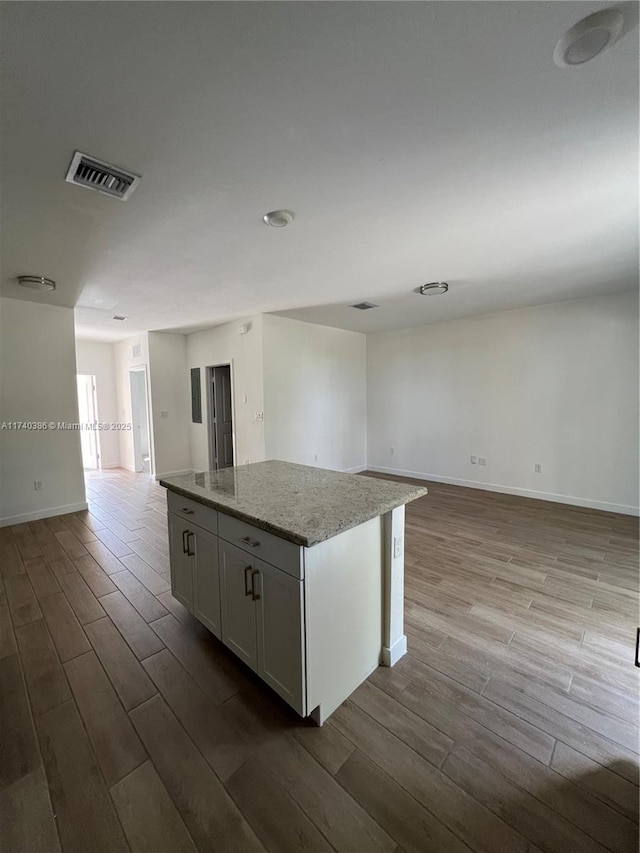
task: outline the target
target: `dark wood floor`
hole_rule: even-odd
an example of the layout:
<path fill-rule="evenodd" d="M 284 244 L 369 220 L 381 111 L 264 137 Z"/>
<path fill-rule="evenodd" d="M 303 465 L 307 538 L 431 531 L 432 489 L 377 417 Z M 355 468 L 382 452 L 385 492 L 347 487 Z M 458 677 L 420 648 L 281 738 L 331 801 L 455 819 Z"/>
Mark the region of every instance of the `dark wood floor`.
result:
<path fill-rule="evenodd" d="M 306 851 L 485 853 L 636 851 L 638 838 L 638 672 L 633 663 L 638 600 L 638 519 L 435 484 L 407 512 L 406 619 L 410 653 L 393 669 L 379 668 L 320 730 L 303 722 L 245 670 L 170 596 L 164 490 L 146 478 L 121 471 L 88 476 L 89 511 L 0 530 L 3 590 L 0 601 L 0 849 L 5 853 L 181 851 Z"/>

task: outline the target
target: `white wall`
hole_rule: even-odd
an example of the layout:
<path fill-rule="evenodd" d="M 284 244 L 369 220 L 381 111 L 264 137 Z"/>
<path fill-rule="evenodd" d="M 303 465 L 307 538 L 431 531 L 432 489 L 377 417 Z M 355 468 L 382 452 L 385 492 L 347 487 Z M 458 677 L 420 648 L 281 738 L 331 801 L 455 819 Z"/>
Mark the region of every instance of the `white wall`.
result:
<path fill-rule="evenodd" d="M 95 375 L 98 421 L 104 424 L 111 424 L 119 421 L 118 414 L 114 345 L 109 343 L 76 340 L 76 352 L 77 374 Z M 98 436 L 101 468 L 110 468 L 119 467 L 120 461 L 119 434 L 113 430 L 100 430 Z"/>
<path fill-rule="evenodd" d="M 148 336 L 152 416 L 151 415 L 156 477 L 191 470 L 190 443 L 191 402 L 190 391 L 190 379 L 187 363 L 186 335 L 150 332 Z"/>
<path fill-rule="evenodd" d="M 510 311 L 458 321 L 368 336 L 368 462 L 370 468 L 518 493 L 621 512 L 638 510 L 638 297 L 635 291 Z M 469 463 L 470 454 L 487 457 L 486 469 Z M 534 473 L 535 462 L 543 464 L 543 474 Z"/>
<path fill-rule="evenodd" d="M 114 344 L 114 352 L 118 414 L 117 422 L 127 424 L 132 423 L 132 408 L 130 378 L 129 373 L 132 368 L 145 366 L 147 373 L 147 382 L 149 369 L 149 356 L 148 333 L 142 333 Z M 124 468 L 131 471 L 135 471 L 133 436 L 132 431 L 122 430 L 118 431 L 120 464 Z M 140 353 L 137 357 L 132 354 L 135 346 L 140 346 Z"/>
<path fill-rule="evenodd" d="M 339 470 L 363 470 L 366 465 L 366 335 L 269 315 L 264 315 L 264 377 L 266 457 Z"/>
<path fill-rule="evenodd" d="M 193 334 L 187 335 L 187 368 L 201 367 L 202 405 L 203 423 L 193 424 L 189 412 L 191 459 L 194 470 L 210 470 L 208 445 L 206 367 L 230 363 L 233 389 L 235 449 L 235 465 L 265 460 L 264 423 L 255 419 L 256 412 L 264 412 L 263 381 L 263 355 L 262 336 L 263 318 L 258 315 Z M 239 335 L 238 330 L 240 325 L 248 326 L 247 334 Z"/>
<path fill-rule="evenodd" d="M 78 422 L 74 320 L 74 310 L 45 304 L 2 298 L 0 302 L 0 422 Z M 79 431 L 66 430 L 15 430 L 1 429 L 0 434 L 0 526 L 85 509 L 86 505 Z M 40 491 L 34 491 L 34 480 L 42 480 L 44 488 Z"/>

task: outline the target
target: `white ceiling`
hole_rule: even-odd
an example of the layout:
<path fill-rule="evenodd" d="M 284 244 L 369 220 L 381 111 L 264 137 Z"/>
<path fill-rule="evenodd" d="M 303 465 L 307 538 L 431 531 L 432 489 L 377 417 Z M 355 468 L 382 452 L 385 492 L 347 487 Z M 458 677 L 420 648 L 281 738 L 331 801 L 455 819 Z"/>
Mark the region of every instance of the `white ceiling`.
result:
<path fill-rule="evenodd" d="M 79 335 L 112 341 L 145 329 L 197 329 L 251 313 L 272 311 L 345 328 L 379 330 L 633 287 L 637 281 L 638 44 L 637 29 L 585 67 L 559 70 L 551 61 L 555 42 L 575 21 L 607 4 L 578 2 L 194 3 L 2 3 L 2 200 L 0 288 L 3 295 L 76 307 Z M 64 182 L 66 170 L 75 148 L 144 175 L 131 200 L 123 203 Z M 58 280 L 58 291 L 48 296 L 22 290 L 12 281 L 17 274 L 41 274 Z M 297 220 L 285 230 L 265 227 L 261 215 L 279 206 L 295 210 Z M 448 295 L 429 299 L 412 293 L 416 285 L 441 278 L 451 283 Z M 381 303 L 376 311 L 357 312 L 346 306 L 363 299 Z M 624 4 L 627 14 L 637 16 L 636 4 Z"/>

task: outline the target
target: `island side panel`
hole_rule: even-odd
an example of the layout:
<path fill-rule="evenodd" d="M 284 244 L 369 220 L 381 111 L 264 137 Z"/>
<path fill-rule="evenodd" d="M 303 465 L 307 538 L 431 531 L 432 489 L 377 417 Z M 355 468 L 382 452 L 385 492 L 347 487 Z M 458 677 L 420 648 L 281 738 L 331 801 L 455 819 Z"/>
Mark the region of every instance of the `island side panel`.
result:
<path fill-rule="evenodd" d="M 328 717 L 379 665 L 383 638 L 383 540 L 382 519 L 378 517 L 305 550 L 305 611 L 307 654 L 307 708 L 316 722 L 321 725 Z"/>
<path fill-rule="evenodd" d="M 383 529 L 384 569 L 384 630 L 382 656 L 383 665 L 392 666 L 407 652 L 407 639 L 404 633 L 404 545 L 405 523 L 405 506 L 403 505 L 382 516 Z"/>

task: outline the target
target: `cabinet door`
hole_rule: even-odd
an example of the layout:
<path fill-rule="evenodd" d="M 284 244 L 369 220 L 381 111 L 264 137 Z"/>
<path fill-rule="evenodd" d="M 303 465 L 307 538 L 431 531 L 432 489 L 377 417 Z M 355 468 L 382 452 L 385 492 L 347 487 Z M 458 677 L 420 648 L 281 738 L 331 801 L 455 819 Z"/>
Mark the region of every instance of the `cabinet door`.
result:
<path fill-rule="evenodd" d="M 257 671 L 257 654 L 256 609 L 251 590 L 251 575 L 254 568 L 253 560 L 243 551 L 219 539 L 219 545 L 222 640 L 238 657 L 255 671 Z"/>
<path fill-rule="evenodd" d="M 259 596 L 257 603 L 258 647 L 258 675 L 297 711 L 304 716 L 306 712 L 304 633 L 303 628 L 303 582 L 276 568 L 259 560 L 255 560 L 257 572 L 253 579 L 255 594 Z"/>
<path fill-rule="evenodd" d="M 191 540 L 191 551 L 195 552 L 193 559 L 194 563 L 193 573 L 194 583 L 194 614 L 216 637 L 221 638 L 220 614 L 220 588 L 218 558 L 218 536 L 193 524 Z"/>
<path fill-rule="evenodd" d="M 189 552 L 194 549 L 189 547 L 189 542 L 193 537 L 188 536 L 191 530 L 189 525 L 175 513 L 168 513 L 170 549 L 170 567 L 172 596 L 193 613 L 193 593 L 192 558 Z"/>

